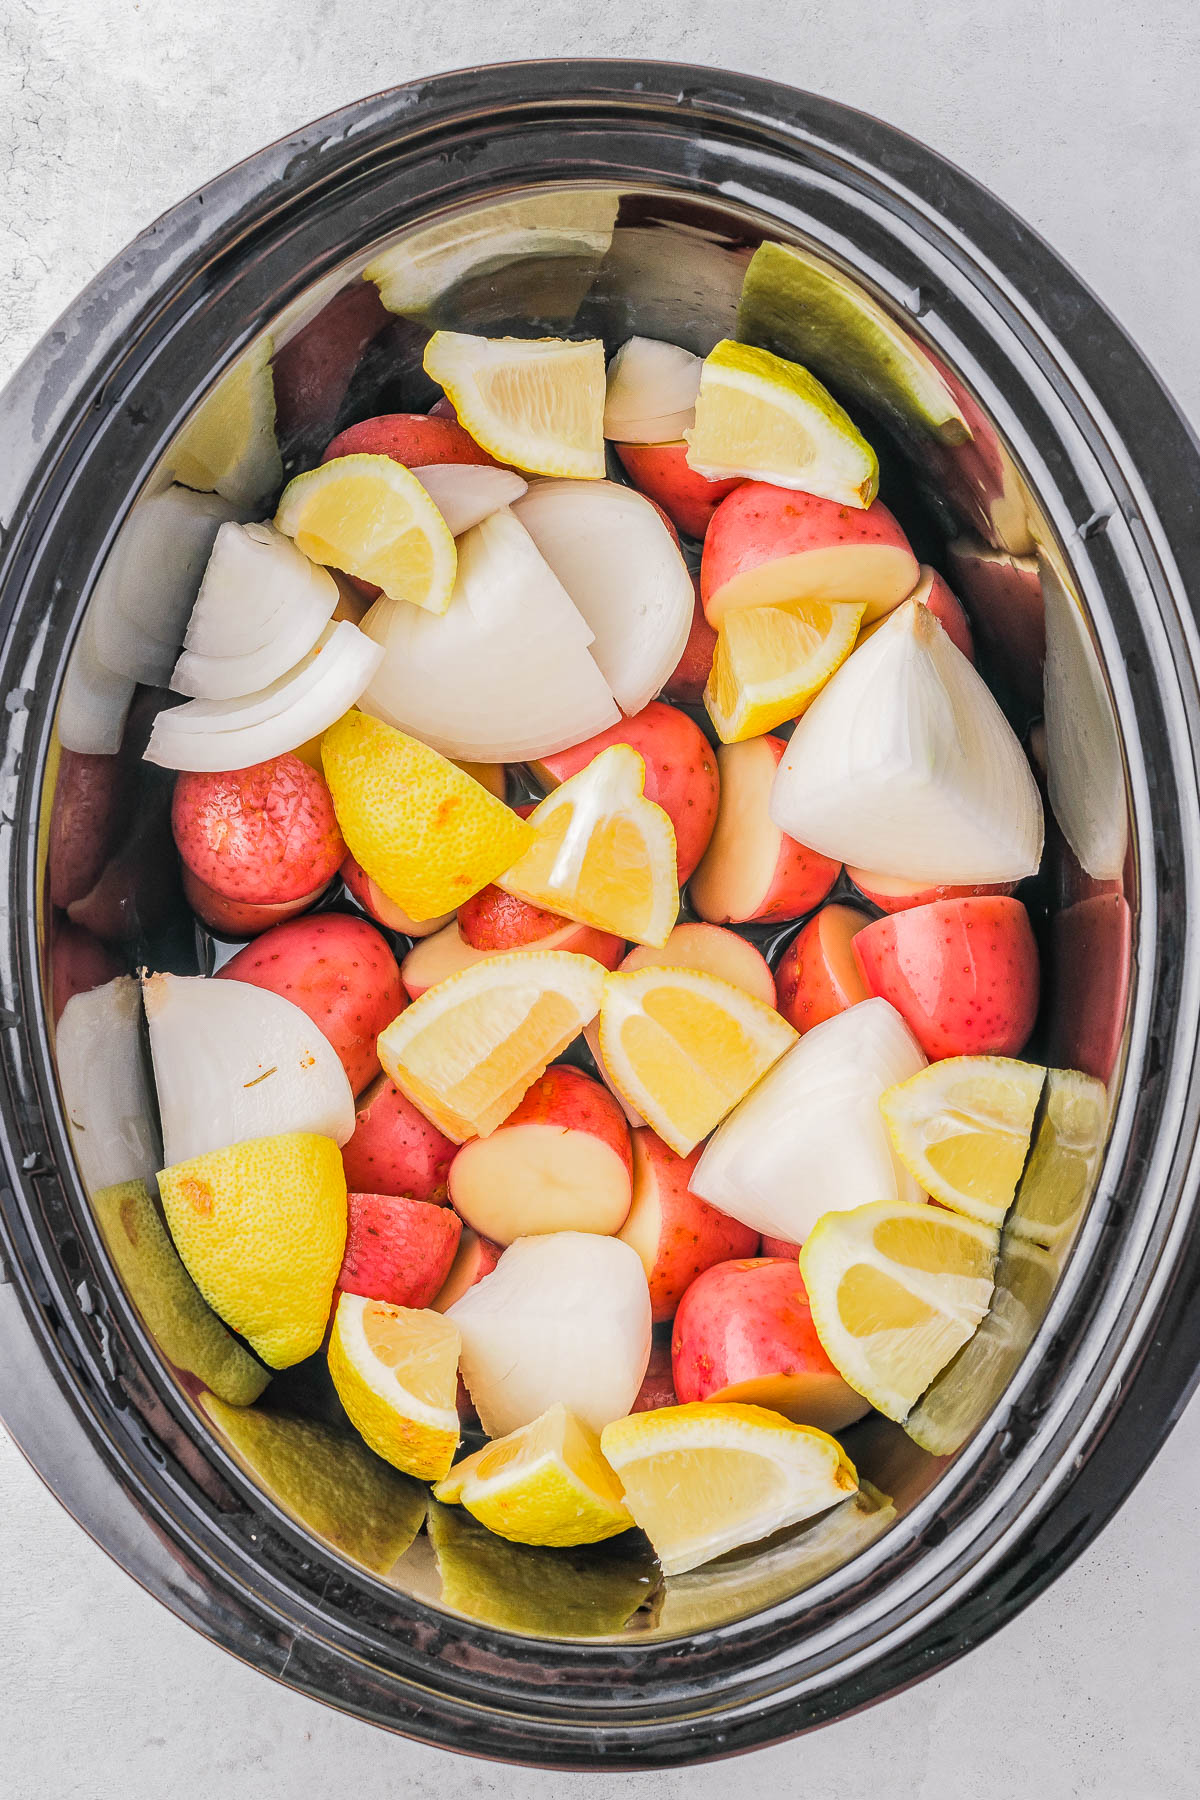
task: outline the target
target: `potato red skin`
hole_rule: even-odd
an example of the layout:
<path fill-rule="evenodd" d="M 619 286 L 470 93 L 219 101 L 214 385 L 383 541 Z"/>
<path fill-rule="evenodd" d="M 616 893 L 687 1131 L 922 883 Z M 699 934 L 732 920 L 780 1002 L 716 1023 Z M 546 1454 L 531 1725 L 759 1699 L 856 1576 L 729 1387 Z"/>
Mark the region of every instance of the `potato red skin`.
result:
<path fill-rule="evenodd" d="M 386 1075 L 380 1074 L 360 1097 L 357 1104 L 355 1130 L 341 1150 L 348 1188 L 401 1196 L 441 1206 L 448 1203 L 447 1175 L 458 1146 L 425 1117 Z"/>
<path fill-rule="evenodd" d="M 682 1157 L 669 1148 L 648 1125 L 633 1130 L 633 1203 L 625 1226 L 618 1235 L 638 1251 L 646 1268 L 654 1323 L 669 1322 L 691 1284 L 708 1269 L 731 1258 L 753 1256 L 758 1246 L 758 1234 L 692 1193 L 689 1184 L 703 1146 Z"/>
<path fill-rule="evenodd" d="M 699 578 L 693 575 L 696 592 L 692 626 L 678 665 L 663 688 L 663 698 L 681 704 L 700 705 L 711 670 L 716 646 L 717 634 L 705 617 L 699 596 Z"/>
<path fill-rule="evenodd" d="M 556 786 L 584 768 L 603 750 L 617 743 L 629 745 L 641 755 L 646 765 L 645 796 L 666 811 L 675 830 L 679 881 L 685 883 L 698 864 L 715 827 L 719 798 L 719 777 L 716 756 L 700 728 L 679 709 L 654 700 L 641 711 L 580 744 L 530 765 L 535 776 L 547 789 Z"/>
<path fill-rule="evenodd" d="M 328 1038 L 342 1062 L 354 1093 L 358 1095 L 381 1070 L 375 1043 L 379 1034 L 403 1009 L 406 1002 L 395 957 L 382 934 L 367 921 L 351 915 L 329 912 L 276 925 L 238 953 L 218 971 L 218 978 L 244 980 L 278 994 L 298 1005 Z"/>
<path fill-rule="evenodd" d="M 1014 897 L 979 897 L 934 902 L 877 919 L 854 938 L 853 952 L 870 994 L 887 999 L 901 1013 L 931 1062 L 956 1055 L 1018 1055 L 1031 1033 L 1039 1003 L 1039 958 L 1026 907 Z"/>
<path fill-rule="evenodd" d="M 783 1017 L 801 1034 L 867 998 L 866 986 L 853 959 L 849 930 L 862 929 L 870 922 L 868 914 L 844 905 L 825 906 L 813 916 L 786 948 L 776 970 L 778 1007 Z M 844 930 L 835 928 L 844 918 Z"/>
<path fill-rule="evenodd" d="M 514 949 L 536 942 L 568 924 L 567 919 L 507 893 L 493 884 L 489 884 L 458 908 L 458 928 L 462 937 L 472 948 L 484 950 Z"/>
<path fill-rule="evenodd" d="M 657 503 L 680 530 L 695 538 L 703 538 L 716 508 L 726 496 L 744 483 L 741 477 L 710 480 L 691 469 L 686 460 L 687 445 L 683 440 L 659 444 L 614 444 L 616 452 L 631 482 L 638 490 Z"/>
<path fill-rule="evenodd" d="M 294 754 L 289 753 L 246 769 L 216 774 L 184 772 L 176 780 L 171 813 L 172 831 L 182 860 L 202 884 L 228 899 L 258 905 L 274 905 L 308 896 L 330 881 L 347 854 L 324 777 Z"/>
<path fill-rule="evenodd" d="M 494 458 L 484 451 L 455 419 L 423 414 L 396 413 L 380 415 L 360 422 L 339 433 L 328 445 L 321 458 L 322 463 L 353 454 L 384 455 L 410 468 L 450 464 L 466 464 L 496 466 Z"/>
<path fill-rule="evenodd" d="M 346 1250 L 337 1283 L 338 1290 L 404 1307 L 425 1308 L 440 1290 L 453 1262 L 462 1230 L 461 1222 L 450 1209 L 409 1198 L 351 1191 L 347 1196 L 348 1217 Z"/>

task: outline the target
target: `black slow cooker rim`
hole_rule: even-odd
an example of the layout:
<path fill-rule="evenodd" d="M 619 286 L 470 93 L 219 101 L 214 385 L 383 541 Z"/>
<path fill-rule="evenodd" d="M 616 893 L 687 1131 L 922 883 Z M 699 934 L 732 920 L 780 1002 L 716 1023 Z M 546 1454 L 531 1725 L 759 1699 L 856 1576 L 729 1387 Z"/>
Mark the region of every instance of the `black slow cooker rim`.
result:
<path fill-rule="evenodd" d="M 987 1636 L 1056 1575 L 1115 1510 L 1170 1427 L 1197 1375 L 1184 1315 L 1200 1254 L 1189 1233 L 1197 1101 L 1186 1034 L 1194 1035 L 1196 974 L 1183 931 L 1196 857 L 1194 624 L 1177 602 L 1200 546 L 1188 505 L 1200 460 L 1186 425 L 1129 339 L 1053 253 L 995 199 L 931 151 L 868 116 L 778 85 L 665 63 L 518 63 L 445 75 L 358 103 L 261 152 L 164 216 L 98 277 L 34 352 L 1 402 L 15 456 L 0 491 L 7 755 L 18 796 L 4 827 L 15 944 L 0 974 L 5 1042 L 4 1148 L 10 1186 L 0 1197 L 0 1319 L 10 1356 L 2 1403 L 16 1440 L 81 1523 L 158 1597 L 224 1647 L 320 1699 L 434 1743 L 523 1762 L 644 1767 L 729 1753 L 806 1729 L 914 1680 Z M 572 119 L 552 180 L 605 179 L 590 133 L 688 130 L 727 149 L 727 169 L 769 155 L 835 170 L 845 184 L 944 238 L 979 275 L 1076 423 L 1115 497 L 1114 525 L 1062 480 L 1077 573 L 1121 657 L 1123 719 L 1140 727 L 1130 769 L 1144 824 L 1138 847 L 1146 938 L 1110 1167 L 1074 1269 L 1116 1244 L 1105 1267 L 1125 1270 L 1107 1321 L 1112 1353 L 1090 1387 L 1075 1365 L 1056 1394 L 1024 1372 L 992 1430 L 899 1528 L 845 1574 L 752 1619 L 663 1644 L 539 1644 L 452 1620 L 353 1572 L 371 1606 L 346 1626 L 347 1568 L 271 1509 L 226 1459 L 204 1451 L 261 1522 L 323 1573 L 325 1612 L 229 1530 L 122 1410 L 108 1333 L 137 1348 L 170 1441 L 203 1435 L 171 1383 L 153 1380 L 154 1356 L 93 1242 L 76 1242 L 70 1270 L 52 1241 L 66 1191 L 80 1198 L 58 1114 L 41 1010 L 32 900 L 37 807 L 54 691 L 79 604 L 37 566 L 73 476 L 120 394 L 125 452 L 109 469 L 132 482 L 174 430 L 174 415 L 130 412 L 138 359 L 163 351 L 180 319 L 208 305 L 214 361 L 237 349 L 219 309 L 222 260 L 292 231 L 313 199 L 382 167 L 395 144 L 448 142 L 446 189 L 469 199 L 474 145 L 456 168 L 452 135 L 469 124 L 501 139 L 506 118 L 551 127 Z M 1042 1333 L 1042 1371 L 1097 1330 L 1093 1304 L 1068 1277 Z M 1105 575 L 1134 559 L 1158 640 L 1144 643 L 1136 607 L 1107 617 Z M 798 1616 L 825 1617 L 836 1593 L 855 1634 L 811 1645 L 803 1669 L 788 1655 Z M 1138 1232 L 1114 1199 L 1143 1159 Z M 258 319 L 240 311 L 240 342 L 279 304 L 272 290 Z M 970 304 L 947 295 L 947 318 L 968 324 Z M 1136 1267 L 1155 1248 L 1153 1277 Z M 1123 1387 L 1119 1407 L 1098 1389 Z"/>

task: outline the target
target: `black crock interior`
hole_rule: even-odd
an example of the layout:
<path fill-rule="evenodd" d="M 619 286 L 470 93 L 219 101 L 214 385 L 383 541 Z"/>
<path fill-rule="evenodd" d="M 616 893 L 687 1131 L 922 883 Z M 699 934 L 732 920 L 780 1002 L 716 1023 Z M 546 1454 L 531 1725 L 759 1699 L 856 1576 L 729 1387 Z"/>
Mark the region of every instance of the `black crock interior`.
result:
<path fill-rule="evenodd" d="M 666 66 L 538 64 L 463 73 L 370 100 L 253 159 L 153 227 L 69 312 L 5 396 L 10 436 L 24 446 L 3 498 L 9 932 L 4 965 L 9 1186 L 0 1197 L 8 1285 L 0 1289 L 0 1325 L 9 1354 L 0 1407 L 49 1481 L 107 1548 L 218 1642 L 312 1693 L 395 1728 L 490 1755 L 581 1764 L 682 1760 L 786 1736 L 914 1677 L 994 1628 L 1075 1554 L 1135 1479 L 1194 1377 L 1191 1342 L 1163 1332 L 1195 1252 L 1189 1233 L 1195 970 L 1182 928 L 1195 857 L 1191 623 L 1179 571 L 1198 548 L 1180 484 L 1198 465 L 1187 431 L 1128 341 L 1055 258 L 987 195 L 927 151 L 874 122 L 786 89 Z M 562 1577 L 460 1544 L 468 1579 L 446 1589 L 425 1534 L 391 1568 L 335 1509 L 318 1517 L 211 1426 L 191 1378 L 162 1359 L 115 1272 L 73 1165 L 54 1077 L 51 1007 L 56 919 L 41 894 L 55 705 L 80 618 L 132 502 L 162 488 L 176 431 L 214 379 L 270 332 L 284 471 L 308 465 L 337 427 L 380 410 L 424 410 L 434 397 L 419 360 L 430 327 L 602 334 L 611 350 L 634 330 L 704 349 L 733 330 L 745 266 L 762 239 L 802 245 L 857 281 L 950 374 L 970 422 L 964 441 L 945 442 L 811 344 L 810 360 L 857 412 L 882 451 L 884 498 L 969 605 L 985 668 L 1022 733 L 1042 716 L 1042 676 L 1020 596 L 994 573 L 1037 571 L 1090 620 L 1091 681 L 1057 699 L 1067 730 L 1087 731 L 1097 782 L 1113 776 L 1095 747 L 1097 707 L 1124 751 L 1120 806 L 1129 848 L 1120 875 L 1095 881 L 1053 827 L 1043 877 L 1023 891 L 1038 927 L 1049 983 L 1035 1047 L 1110 1083 L 1115 1114 L 1100 1186 L 1058 1287 L 1045 1286 L 1027 1323 L 1034 1342 L 986 1421 L 953 1459 L 931 1457 L 882 1420 L 855 1429 L 847 1445 L 883 1502 L 660 1588 L 628 1545 L 576 1560 Z M 419 304 L 361 322 L 362 264 L 450 218 L 485 236 L 469 267 L 425 267 Z M 190 972 L 219 956 L 143 846 L 122 957 Z M 272 1410 L 334 1419 L 320 1374 L 301 1369 L 271 1384 Z M 495 1587 L 526 1590 L 526 1608 L 497 1617 Z M 776 950 L 790 933 L 753 933 Z"/>

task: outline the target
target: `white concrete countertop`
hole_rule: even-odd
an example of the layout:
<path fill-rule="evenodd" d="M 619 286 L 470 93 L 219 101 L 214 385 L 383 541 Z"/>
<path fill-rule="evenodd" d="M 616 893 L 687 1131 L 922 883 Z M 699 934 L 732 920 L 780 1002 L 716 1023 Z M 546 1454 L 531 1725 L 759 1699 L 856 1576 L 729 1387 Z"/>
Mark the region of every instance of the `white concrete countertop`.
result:
<path fill-rule="evenodd" d="M 1107 13 L 1086 0 L 750 0 L 746 3 L 613 0 L 587 23 L 572 0 L 447 0 L 438 7 L 378 0 L 0 0 L 0 381 L 94 272 L 159 211 L 260 144 L 350 100 L 405 79 L 473 62 L 572 54 L 657 57 L 726 66 L 808 87 L 878 115 L 924 139 L 994 189 L 1060 250 L 1132 331 L 1193 417 L 1200 417 L 1200 128 L 1200 19 L 1191 0 L 1147 0 Z M 747 1762 L 663 1775 L 564 1776 L 485 1765 L 397 1740 L 282 1689 L 208 1645 L 135 1586 L 58 1507 L 0 1429 L 0 1794 L 7 1800 L 307 1800 L 308 1795 L 380 1793 L 451 1800 L 628 1800 L 723 1795 L 749 1781 L 762 1799 L 867 1800 L 1190 1800 L 1200 1789 L 1200 1557 L 1200 1410 L 1194 1404 L 1130 1502 L 1082 1559 L 1005 1631 L 958 1664 L 889 1703 Z"/>

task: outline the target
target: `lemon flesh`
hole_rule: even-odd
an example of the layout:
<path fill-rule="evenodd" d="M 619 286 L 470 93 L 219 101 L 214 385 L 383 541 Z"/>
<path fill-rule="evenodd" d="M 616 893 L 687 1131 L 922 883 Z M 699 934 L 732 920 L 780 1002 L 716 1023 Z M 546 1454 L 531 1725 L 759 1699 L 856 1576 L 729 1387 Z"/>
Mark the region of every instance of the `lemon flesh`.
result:
<path fill-rule="evenodd" d="M 455 544 L 446 522 L 423 486 L 407 468 L 384 455 L 358 454 L 335 459 L 295 477 L 282 494 L 274 523 L 311 560 L 374 584 L 392 600 L 402 600 L 440 616 L 447 611 L 452 597 L 457 565 Z"/>
<path fill-rule="evenodd" d="M 426 1480 L 439 1480 L 447 1474 L 460 1436 L 456 1399 L 460 1338 L 456 1327 L 439 1312 L 404 1308 L 343 1293 L 339 1299 L 328 1350 L 329 1371 L 347 1416 L 370 1448 L 401 1472 Z"/>
<path fill-rule="evenodd" d="M 1046 1072 L 1042 1066 L 1001 1057 L 963 1056 L 937 1062 L 883 1093 L 880 1106 L 897 1154 L 926 1192 L 943 1205 L 988 1225 L 1000 1226 L 1011 1204 L 1025 1163 Z"/>
<path fill-rule="evenodd" d="M 762 735 L 801 715 L 854 648 L 865 605 L 811 600 L 787 604 L 730 609 L 721 621 L 710 675 L 703 700 L 723 743 L 731 743 Z"/>
<path fill-rule="evenodd" d="M 603 479 L 606 473 L 603 431 L 606 379 L 603 343 L 597 340 L 488 338 L 441 330 L 428 341 L 423 357 L 425 372 L 443 387 L 465 429 L 489 454 L 526 472 L 562 477 Z"/>

